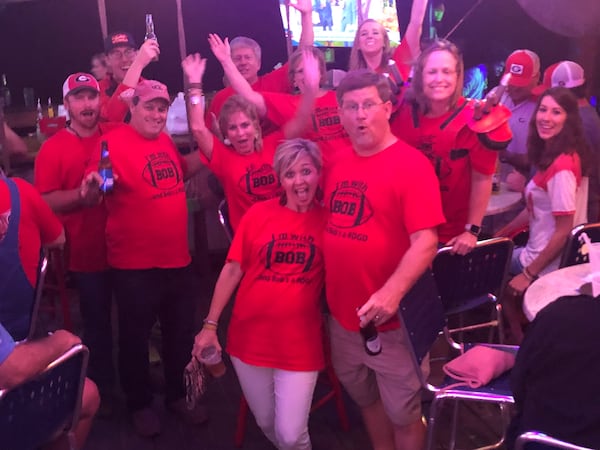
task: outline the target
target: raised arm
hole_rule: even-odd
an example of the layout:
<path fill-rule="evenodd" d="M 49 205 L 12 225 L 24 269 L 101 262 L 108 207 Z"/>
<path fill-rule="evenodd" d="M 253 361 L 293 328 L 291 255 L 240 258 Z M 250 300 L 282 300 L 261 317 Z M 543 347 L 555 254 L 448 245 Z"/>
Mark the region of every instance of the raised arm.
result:
<path fill-rule="evenodd" d="M 205 124 L 202 103 L 202 92 L 201 85 L 206 66 L 206 59 L 201 58 L 201 54 L 197 53 L 188 55 L 182 62 L 182 68 L 189 87 L 186 98 L 186 106 L 190 128 L 200 150 L 208 160 L 212 159 L 213 146 L 214 142 L 212 134 Z"/>
<path fill-rule="evenodd" d="M 317 60 L 309 48 L 302 51 L 303 59 L 304 88 L 298 108 L 294 115 L 283 127 L 283 132 L 286 139 L 291 139 L 301 137 L 304 133 L 309 124 L 314 108 L 316 98 L 319 91 L 320 75 L 319 65 Z"/>
<path fill-rule="evenodd" d="M 259 93 L 253 90 L 248 82 L 237 69 L 231 58 L 231 53 L 228 38 L 223 41 L 217 34 L 209 34 L 208 40 L 212 51 L 221 64 L 225 74 L 230 84 L 230 87 L 249 101 L 254 104 L 260 117 L 266 116 L 266 105 L 263 96 Z"/>
<path fill-rule="evenodd" d="M 412 58 L 414 59 L 420 54 L 420 43 L 423 27 L 424 18 L 427 8 L 428 0 L 413 0 L 410 19 L 404 37 L 407 42 L 410 49 Z"/>
<path fill-rule="evenodd" d="M 314 32 L 312 20 L 312 0 L 293 0 L 289 2 L 290 6 L 301 12 L 301 27 L 302 29 L 299 41 L 299 48 L 306 47 L 312 47 L 314 44 Z"/>

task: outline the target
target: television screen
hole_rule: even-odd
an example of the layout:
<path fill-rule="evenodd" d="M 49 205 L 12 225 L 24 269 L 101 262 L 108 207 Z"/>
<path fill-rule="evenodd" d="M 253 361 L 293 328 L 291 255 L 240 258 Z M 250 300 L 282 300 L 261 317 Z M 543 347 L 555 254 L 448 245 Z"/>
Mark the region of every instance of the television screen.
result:
<path fill-rule="evenodd" d="M 360 16 L 364 19 L 369 18 L 376 20 L 382 24 L 387 31 L 392 45 L 398 45 L 400 36 L 395 0 L 313 0 L 313 6 L 312 19 L 316 46 L 335 47 L 352 47 Z M 289 7 L 289 19 L 293 45 L 298 45 L 301 32 L 301 15 L 295 8 Z M 288 15 L 284 0 L 280 0 L 280 8 L 284 29 L 288 30 Z"/>

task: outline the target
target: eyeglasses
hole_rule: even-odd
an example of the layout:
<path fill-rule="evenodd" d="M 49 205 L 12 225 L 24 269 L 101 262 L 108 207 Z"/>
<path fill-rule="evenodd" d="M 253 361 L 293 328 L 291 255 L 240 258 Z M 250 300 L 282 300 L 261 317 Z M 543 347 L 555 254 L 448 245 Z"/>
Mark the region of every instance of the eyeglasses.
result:
<path fill-rule="evenodd" d="M 111 58 L 116 59 L 130 58 L 134 56 L 136 52 L 136 50 L 131 48 L 128 48 L 123 51 L 115 50 L 110 51 L 107 55 Z"/>
<path fill-rule="evenodd" d="M 366 113 L 371 112 L 375 106 L 383 105 L 386 102 L 375 103 L 377 102 L 366 102 L 361 105 L 357 103 L 344 103 L 341 108 L 344 112 L 351 113 L 357 113 L 361 109 Z"/>

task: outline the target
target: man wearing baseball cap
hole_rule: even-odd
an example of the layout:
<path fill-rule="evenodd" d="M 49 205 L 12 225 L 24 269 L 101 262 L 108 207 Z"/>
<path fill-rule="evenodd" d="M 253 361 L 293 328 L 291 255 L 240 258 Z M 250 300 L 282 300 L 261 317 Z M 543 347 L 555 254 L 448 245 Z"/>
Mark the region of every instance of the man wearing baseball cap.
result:
<path fill-rule="evenodd" d="M 98 82 L 91 74 L 80 72 L 68 76 L 63 85 L 63 101 L 70 117 L 69 125 L 44 142 L 35 160 L 34 175 L 34 184 L 44 199 L 59 217 L 66 231 L 67 243 L 67 265 L 77 286 L 84 329 L 83 341 L 90 348 L 89 375 L 96 383 L 103 397 L 102 413 L 109 413 L 115 381 L 112 353 L 111 309 L 112 292 L 110 287 L 104 235 L 106 216 L 96 182 L 93 177 L 83 177 L 91 156 L 99 146 L 101 137 L 117 124 L 99 123 L 100 107 Z"/>
<path fill-rule="evenodd" d="M 160 54 L 158 42 L 154 40 L 146 40 L 138 50 L 134 38 L 129 32 L 115 32 L 108 35 L 104 43 L 104 49 L 107 56 L 107 65 L 111 74 L 100 81 L 100 89 L 101 117 L 103 121 L 122 121 L 126 119 L 128 114 L 128 105 L 120 98 L 120 94 L 130 88 L 134 88 L 141 79 L 142 72 L 147 65 Z"/>
<path fill-rule="evenodd" d="M 586 91 L 587 87 L 584 70 L 580 65 L 572 61 L 560 61 L 554 68 L 551 74 L 551 83 L 552 87 L 560 86 L 570 89 L 573 94 L 578 98 L 579 110 L 583 125 L 585 137 L 592 154 L 592 163 L 587 172 L 589 176 L 588 203 L 588 222 L 599 222 L 600 216 L 600 118 L 594 108 L 590 104 L 586 97 Z M 585 166 L 582 170 L 586 171 Z"/>
<path fill-rule="evenodd" d="M 118 308 L 119 326 L 119 370 L 121 383 L 133 421 L 134 428 L 139 435 L 147 437 L 159 434 L 161 430 L 160 420 L 152 407 L 152 391 L 149 378 L 148 341 L 151 329 L 158 317 L 160 321 L 163 339 L 163 356 L 166 384 L 165 393 L 166 407 L 188 423 L 201 423 L 207 419 L 204 409 L 187 410 L 182 374 L 190 358 L 194 334 L 195 290 L 192 285 L 191 258 L 188 250 L 187 231 L 188 217 L 184 178 L 200 167 L 200 158 L 194 153 L 194 159 L 184 160 L 168 135 L 164 131 L 170 100 L 169 92 L 164 84 L 153 80 L 144 80 L 122 96 L 129 105 L 131 116 L 130 123 L 112 131 L 102 138 L 107 143 L 115 179 L 114 190 L 104 197 L 107 214 L 106 234 L 108 263 L 112 270 L 114 291 Z M 90 167 L 98 168 L 99 155 L 98 151 Z"/>
<path fill-rule="evenodd" d="M 508 122 L 514 137 L 506 149 L 500 153 L 501 167 L 501 178 L 504 182 L 507 176 L 515 169 L 523 176 L 524 180 L 529 177 L 529 165 L 527 155 L 527 141 L 529 122 L 534 112 L 536 103 L 531 91 L 538 85 L 540 74 L 540 61 L 538 55 L 531 50 L 521 49 L 510 54 L 505 63 L 505 72 L 503 76 L 508 78 L 508 85 L 505 93 L 501 99 L 502 104 L 509 108 L 512 114 Z"/>

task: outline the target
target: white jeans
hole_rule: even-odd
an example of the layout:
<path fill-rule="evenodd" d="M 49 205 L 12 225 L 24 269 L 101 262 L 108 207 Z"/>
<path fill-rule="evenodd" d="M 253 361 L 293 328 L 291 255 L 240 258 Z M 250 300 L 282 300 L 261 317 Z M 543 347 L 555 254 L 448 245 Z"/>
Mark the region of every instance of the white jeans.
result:
<path fill-rule="evenodd" d="M 237 374 L 241 387 L 250 409 L 254 415 L 257 423 L 269 440 L 280 450 L 308 450 L 312 449 L 308 430 L 308 419 L 314 390 L 318 375 L 318 371 L 291 371 L 255 366 L 247 364 L 235 357 L 230 358 Z"/>

